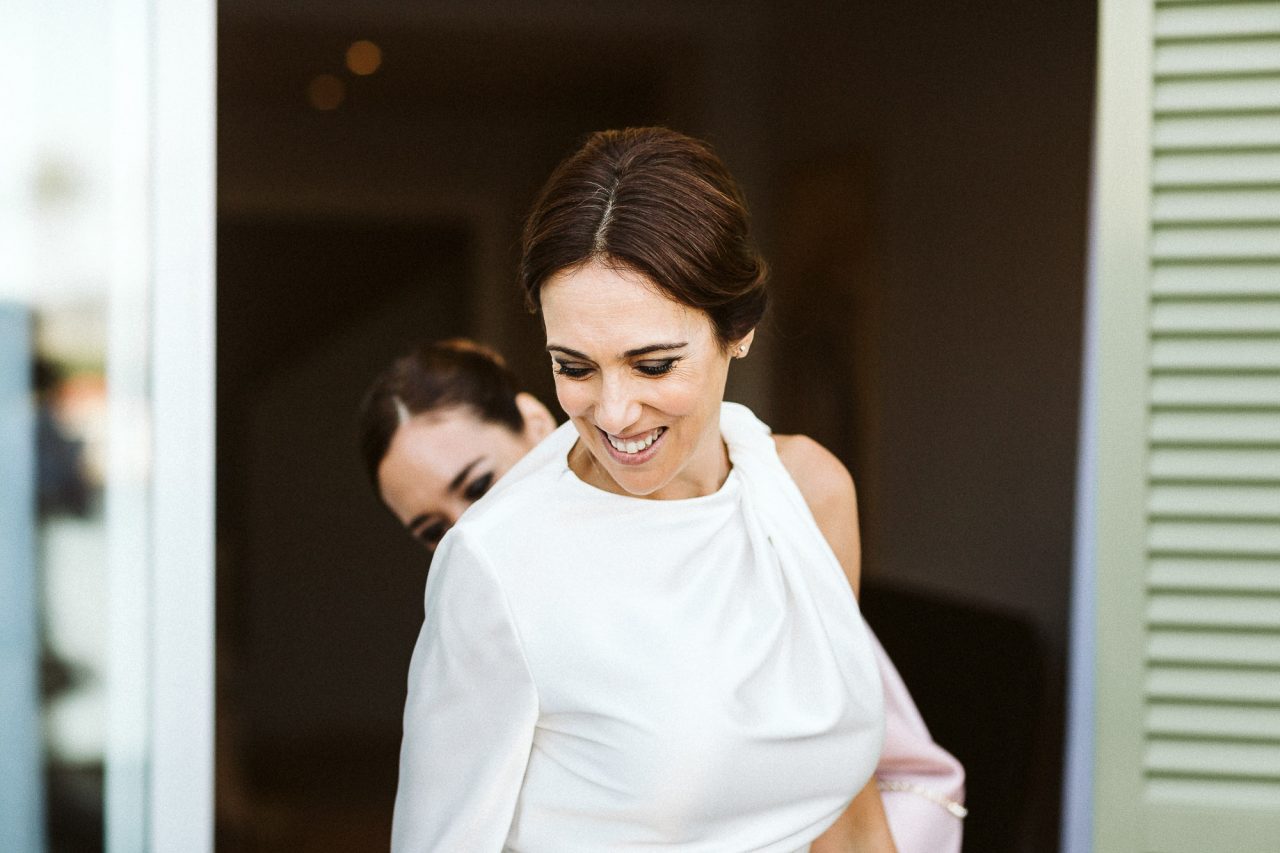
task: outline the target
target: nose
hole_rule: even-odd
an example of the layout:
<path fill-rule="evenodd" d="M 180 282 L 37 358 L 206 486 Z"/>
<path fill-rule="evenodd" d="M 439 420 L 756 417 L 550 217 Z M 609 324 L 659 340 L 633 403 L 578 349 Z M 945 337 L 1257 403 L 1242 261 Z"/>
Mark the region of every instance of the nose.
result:
<path fill-rule="evenodd" d="M 641 405 L 635 394 L 632 384 L 628 378 L 617 376 L 605 376 L 601 389 L 601 396 L 596 406 L 595 422 L 598 427 L 616 436 L 626 436 L 630 428 L 638 423 L 641 413 Z"/>

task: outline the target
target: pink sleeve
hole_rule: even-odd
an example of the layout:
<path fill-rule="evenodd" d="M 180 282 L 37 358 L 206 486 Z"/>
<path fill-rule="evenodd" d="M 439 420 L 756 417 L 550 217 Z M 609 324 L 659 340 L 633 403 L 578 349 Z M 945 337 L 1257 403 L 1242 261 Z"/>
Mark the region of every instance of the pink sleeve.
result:
<path fill-rule="evenodd" d="M 900 853 L 959 853 L 963 831 L 964 769 L 956 759 L 933 740 L 904 682 L 877 639 L 872 632 L 873 643 L 883 685 L 886 717 L 884 746 L 876 771 L 890 828 Z"/>

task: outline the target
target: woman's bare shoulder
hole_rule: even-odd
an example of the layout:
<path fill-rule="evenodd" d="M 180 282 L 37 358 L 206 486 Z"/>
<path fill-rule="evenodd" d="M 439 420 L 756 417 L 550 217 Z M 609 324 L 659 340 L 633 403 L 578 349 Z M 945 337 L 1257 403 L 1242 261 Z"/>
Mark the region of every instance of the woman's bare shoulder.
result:
<path fill-rule="evenodd" d="M 822 533 L 840 562 L 855 594 L 860 591 L 861 553 L 857 517 L 856 493 L 852 477 L 842 462 L 821 444 L 804 435 L 775 435 L 775 442 L 780 460 L 797 485 Z"/>
<path fill-rule="evenodd" d="M 775 435 L 774 440 L 780 460 L 796 483 L 815 516 L 819 514 L 819 509 L 851 510 L 856 507 L 856 497 L 853 479 L 844 464 L 832 453 L 809 436 L 798 435 Z"/>

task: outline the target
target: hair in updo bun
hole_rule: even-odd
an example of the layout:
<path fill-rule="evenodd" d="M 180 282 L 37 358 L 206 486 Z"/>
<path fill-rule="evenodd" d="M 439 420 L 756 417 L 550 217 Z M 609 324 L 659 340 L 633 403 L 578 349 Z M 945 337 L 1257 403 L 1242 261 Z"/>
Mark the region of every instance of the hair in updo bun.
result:
<path fill-rule="evenodd" d="M 747 208 L 740 188 L 708 144 L 668 129 L 655 127 L 603 131 L 592 134 L 582 147 L 558 166 L 543 187 L 524 225 L 519 276 L 531 312 L 539 310 L 541 286 L 554 274 L 595 260 L 643 274 L 672 299 L 706 313 L 722 346 L 728 347 L 757 326 L 767 308 L 767 267 L 750 236 Z"/>

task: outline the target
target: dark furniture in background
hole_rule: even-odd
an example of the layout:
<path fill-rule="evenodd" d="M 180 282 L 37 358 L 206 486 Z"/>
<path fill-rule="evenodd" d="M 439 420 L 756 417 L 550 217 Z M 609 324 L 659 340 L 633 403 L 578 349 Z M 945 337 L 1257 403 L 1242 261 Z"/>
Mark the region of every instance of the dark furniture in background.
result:
<path fill-rule="evenodd" d="M 868 580 L 862 585 L 862 611 L 906 682 L 935 740 L 959 759 L 966 769 L 966 803 L 970 813 L 966 821 L 964 851 L 988 853 L 1016 850 L 1033 806 L 1032 765 L 1045 722 L 1044 646 L 1030 622 L 1014 615 L 952 602 L 934 595 Z"/>

